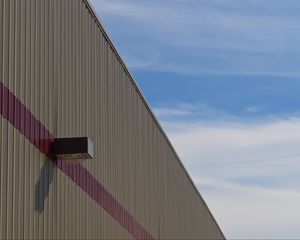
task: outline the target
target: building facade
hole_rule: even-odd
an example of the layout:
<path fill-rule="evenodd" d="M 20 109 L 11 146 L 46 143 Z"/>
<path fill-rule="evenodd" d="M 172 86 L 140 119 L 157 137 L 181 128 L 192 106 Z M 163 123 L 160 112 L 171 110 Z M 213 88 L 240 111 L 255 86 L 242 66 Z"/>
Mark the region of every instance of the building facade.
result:
<path fill-rule="evenodd" d="M 105 32 L 90 4 L 87 0 L 0 0 L 0 175 L 0 239 L 204 239 L 223 239 L 224 236 L 183 166 L 169 141 L 152 112 L 123 61 Z M 94 159 L 78 164 L 69 164 L 52 156 L 52 145 L 55 138 L 87 136 L 94 142 Z"/>

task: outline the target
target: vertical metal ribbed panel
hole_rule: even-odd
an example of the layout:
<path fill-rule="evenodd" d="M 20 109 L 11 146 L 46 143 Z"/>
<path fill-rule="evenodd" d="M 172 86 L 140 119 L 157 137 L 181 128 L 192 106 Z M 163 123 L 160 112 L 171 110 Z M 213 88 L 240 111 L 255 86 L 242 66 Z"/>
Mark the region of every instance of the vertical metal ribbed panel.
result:
<path fill-rule="evenodd" d="M 223 236 L 207 207 L 187 174 L 170 143 L 156 120 L 125 65 L 86 0 L 0 0 L 0 111 L 0 239 L 14 238 L 47 239 L 53 238 L 74 239 L 126 239 L 144 236 L 160 239 L 209 239 L 219 239 Z M 76 136 L 89 136 L 94 143 L 95 158 L 84 163 L 79 167 L 68 166 L 54 160 L 46 154 L 49 142 L 54 137 L 74 137 Z"/>

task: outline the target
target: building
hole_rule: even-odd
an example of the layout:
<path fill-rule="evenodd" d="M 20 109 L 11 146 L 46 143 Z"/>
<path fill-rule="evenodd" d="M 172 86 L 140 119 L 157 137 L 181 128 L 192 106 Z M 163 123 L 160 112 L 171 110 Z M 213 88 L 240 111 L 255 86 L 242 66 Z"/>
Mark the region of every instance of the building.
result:
<path fill-rule="evenodd" d="M 91 6 L 87 0 L 0 0 L 0 171 L 0 239 L 57 239 L 224 239 L 223 235 L 212 215 L 194 185 L 161 127 L 156 119 L 129 71 L 102 27 Z M 55 138 L 88 136 L 94 143 L 94 159 L 78 164 L 70 164 L 54 157 L 52 147 Z"/>

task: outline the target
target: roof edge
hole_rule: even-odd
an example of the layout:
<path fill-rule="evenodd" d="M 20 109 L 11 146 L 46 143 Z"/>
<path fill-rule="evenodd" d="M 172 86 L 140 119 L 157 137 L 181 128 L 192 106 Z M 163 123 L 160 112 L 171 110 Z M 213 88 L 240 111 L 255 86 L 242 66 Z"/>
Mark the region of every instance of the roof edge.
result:
<path fill-rule="evenodd" d="M 224 239 L 226 239 L 225 236 L 216 220 L 214 217 L 205 201 L 201 195 L 193 181 L 188 172 L 184 166 L 180 158 L 172 144 L 167 136 L 166 132 L 165 132 L 148 103 L 136 81 L 122 57 L 112 41 L 110 36 L 108 34 L 103 26 L 103 24 L 89 0 L 82 0 L 86 5 L 96 23 L 104 35 L 106 39 L 122 65 L 125 71 L 128 75 L 133 85 L 137 91 L 140 97 L 151 116 L 154 122 L 157 126 L 163 135 L 166 141 L 175 155 L 180 165 L 183 169 L 188 178 L 193 186 L 196 192 L 200 198 L 203 202 L 209 213 L 216 224 Z"/>

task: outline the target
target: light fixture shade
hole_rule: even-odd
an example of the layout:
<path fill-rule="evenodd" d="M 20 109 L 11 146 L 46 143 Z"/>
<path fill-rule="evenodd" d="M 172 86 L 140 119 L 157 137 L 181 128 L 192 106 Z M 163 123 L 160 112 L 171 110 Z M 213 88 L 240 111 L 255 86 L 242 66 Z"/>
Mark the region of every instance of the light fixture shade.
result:
<path fill-rule="evenodd" d="M 57 158 L 72 163 L 78 163 L 84 161 L 88 159 L 93 159 L 94 155 L 93 150 L 93 144 L 91 140 L 87 137 L 75 137 L 73 138 L 56 138 L 54 144 L 54 152 Z"/>

